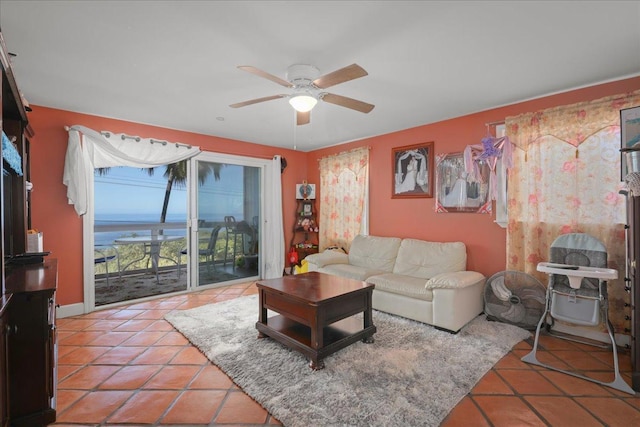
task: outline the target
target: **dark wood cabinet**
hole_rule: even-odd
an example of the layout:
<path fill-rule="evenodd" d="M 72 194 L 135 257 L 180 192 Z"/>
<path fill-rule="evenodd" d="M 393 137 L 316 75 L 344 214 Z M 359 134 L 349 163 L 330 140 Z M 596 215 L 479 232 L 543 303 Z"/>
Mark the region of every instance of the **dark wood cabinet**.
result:
<path fill-rule="evenodd" d="M 4 427 L 8 426 L 9 414 L 9 378 L 8 355 L 8 346 L 7 335 L 9 331 L 9 326 L 7 309 L 10 296 L 3 295 L 1 299 L 0 312 L 0 427 Z"/>
<path fill-rule="evenodd" d="M 630 294 L 631 348 L 632 376 L 632 388 L 636 391 L 640 391 L 640 195 L 635 195 L 631 192 L 626 194 L 627 198 L 627 255 L 625 285 L 627 290 Z"/>
<path fill-rule="evenodd" d="M 52 259 L 40 264 L 8 267 L 6 280 L 7 292 L 11 294 L 7 309 L 8 334 L 6 338 L 8 346 L 9 396 L 9 417 L 11 426 L 23 426 L 45 425 L 55 422 L 56 372 L 56 342 L 55 293 L 57 286 L 57 261 Z"/>

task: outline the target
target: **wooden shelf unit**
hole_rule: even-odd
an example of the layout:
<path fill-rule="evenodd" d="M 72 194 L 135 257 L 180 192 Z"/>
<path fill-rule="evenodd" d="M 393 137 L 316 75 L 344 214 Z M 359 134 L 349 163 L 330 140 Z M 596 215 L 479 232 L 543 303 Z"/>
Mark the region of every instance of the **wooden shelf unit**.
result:
<path fill-rule="evenodd" d="M 296 250 L 298 258 L 298 263 L 289 262 L 292 271 L 295 265 L 300 265 L 300 262 L 308 255 L 313 254 L 318 252 L 319 233 L 319 227 L 317 219 L 317 215 L 314 199 L 298 199 L 296 205 L 296 219 L 293 228 L 293 235 L 291 241 L 290 247 Z"/>

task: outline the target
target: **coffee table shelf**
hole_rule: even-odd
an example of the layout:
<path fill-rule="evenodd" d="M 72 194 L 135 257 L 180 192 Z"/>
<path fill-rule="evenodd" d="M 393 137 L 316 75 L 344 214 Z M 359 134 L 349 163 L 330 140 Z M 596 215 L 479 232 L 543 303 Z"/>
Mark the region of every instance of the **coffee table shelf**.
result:
<path fill-rule="evenodd" d="M 323 328 L 323 338 L 324 346 L 316 351 L 311 346 L 311 328 L 281 315 L 277 315 L 268 318 L 267 326 L 257 322 L 257 329 L 263 333 L 310 358 L 316 355 L 321 359 L 360 340 L 366 340 L 374 334 L 376 328 L 372 325 L 364 330 L 362 318 L 351 317 L 334 323 Z"/>

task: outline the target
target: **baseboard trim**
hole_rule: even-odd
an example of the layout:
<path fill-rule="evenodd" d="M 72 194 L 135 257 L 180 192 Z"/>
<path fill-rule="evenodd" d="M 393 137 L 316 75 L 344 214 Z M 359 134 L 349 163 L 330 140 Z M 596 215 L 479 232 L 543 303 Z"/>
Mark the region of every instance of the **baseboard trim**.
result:
<path fill-rule="evenodd" d="M 57 318 L 62 318 L 80 315 L 84 314 L 84 303 L 76 303 L 72 304 L 63 306 L 58 306 L 56 314 Z"/>

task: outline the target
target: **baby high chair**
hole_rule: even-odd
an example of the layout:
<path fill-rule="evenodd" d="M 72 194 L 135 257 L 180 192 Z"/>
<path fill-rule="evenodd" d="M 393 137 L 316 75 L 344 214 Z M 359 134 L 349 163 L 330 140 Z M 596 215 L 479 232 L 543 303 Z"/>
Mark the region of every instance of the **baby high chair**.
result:
<path fill-rule="evenodd" d="M 590 235 L 579 233 L 560 235 L 552 244 L 550 250 L 550 262 L 538 263 L 537 270 L 549 274 L 545 311 L 537 326 L 532 351 L 521 359 L 522 361 L 544 367 L 632 394 L 636 393 L 622 378 L 619 372 L 617 350 L 612 326 L 608 318 L 607 280 L 612 280 L 618 277 L 617 270 L 607 268 L 607 254 L 605 246 L 598 240 Z M 537 360 L 536 354 L 541 329 L 547 320 L 547 315 L 551 316 L 551 322 L 555 319 L 583 326 L 597 326 L 603 321 L 606 327 L 612 346 L 615 376 L 613 382 L 604 382 L 542 363 Z M 592 344 L 577 339 L 572 340 Z"/>

